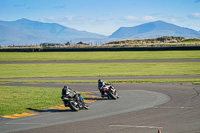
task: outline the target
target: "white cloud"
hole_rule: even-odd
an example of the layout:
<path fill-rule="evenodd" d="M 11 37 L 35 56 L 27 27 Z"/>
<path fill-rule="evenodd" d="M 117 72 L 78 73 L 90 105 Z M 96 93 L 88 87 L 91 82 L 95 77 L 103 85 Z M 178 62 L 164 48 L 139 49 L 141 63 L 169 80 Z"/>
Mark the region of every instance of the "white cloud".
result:
<path fill-rule="evenodd" d="M 51 16 L 46 19 L 48 19 L 52 21 L 55 21 L 57 19 L 55 17 Z"/>
<path fill-rule="evenodd" d="M 200 13 L 193 13 L 188 16 L 188 17 L 196 19 L 200 19 Z"/>
<path fill-rule="evenodd" d="M 173 18 L 169 20 L 172 22 L 176 22 L 178 20 L 174 18 Z"/>
<path fill-rule="evenodd" d="M 65 16 L 64 19 L 66 19 L 68 21 L 73 21 L 74 17 L 72 16 Z"/>
<path fill-rule="evenodd" d="M 127 20 L 134 21 L 138 21 L 140 19 L 138 17 L 134 16 L 125 16 L 124 18 Z"/>
<path fill-rule="evenodd" d="M 57 22 L 57 18 L 52 16 L 50 16 L 46 18 L 39 19 L 39 21 L 47 23 L 56 23 Z"/>
<path fill-rule="evenodd" d="M 146 22 L 153 21 L 157 20 L 157 19 L 151 16 L 144 16 L 140 17 L 134 16 L 126 16 L 123 18 L 127 21 L 136 21 L 141 22 L 142 21 Z"/>
<path fill-rule="evenodd" d="M 79 16 L 66 16 L 62 18 L 61 16 L 60 21 L 63 21 L 77 23 L 82 23 L 88 20 L 88 18 L 87 17 Z"/>
<path fill-rule="evenodd" d="M 87 22 L 88 20 L 88 18 L 87 17 L 79 16 L 69 16 L 59 17 L 49 16 L 49 17 L 41 19 L 40 20 L 40 21 L 50 23 L 51 23 L 65 24 L 66 27 L 67 25 L 68 24 L 79 24 L 83 23 L 82 24 Z"/>
<path fill-rule="evenodd" d="M 145 16 L 142 18 L 146 21 L 155 21 L 157 19 L 151 16 Z"/>

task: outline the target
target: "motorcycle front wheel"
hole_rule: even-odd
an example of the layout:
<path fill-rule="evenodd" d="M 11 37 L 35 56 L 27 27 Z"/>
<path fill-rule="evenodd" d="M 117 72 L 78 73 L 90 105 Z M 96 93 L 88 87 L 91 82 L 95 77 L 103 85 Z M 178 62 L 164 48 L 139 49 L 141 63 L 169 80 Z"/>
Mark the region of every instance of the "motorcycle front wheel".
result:
<path fill-rule="evenodd" d="M 114 93 L 110 88 L 107 93 L 109 97 L 115 100 L 117 99 L 117 92 L 115 91 Z"/>
<path fill-rule="evenodd" d="M 68 104 L 70 108 L 74 111 L 79 111 L 80 109 L 77 102 L 73 101 L 69 101 Z"/>

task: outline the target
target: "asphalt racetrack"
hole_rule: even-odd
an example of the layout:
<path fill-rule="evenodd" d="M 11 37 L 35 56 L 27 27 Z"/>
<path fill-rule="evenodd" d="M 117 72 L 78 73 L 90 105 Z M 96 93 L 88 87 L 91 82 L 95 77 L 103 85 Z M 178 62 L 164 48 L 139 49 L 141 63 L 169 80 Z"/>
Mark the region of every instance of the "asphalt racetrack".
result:
<path fill-rule="evenodd" d="M 38 115 L 15 119 L 0 119 L 0 133 L 8 132 L 29 133 L 53 133 L 57 132 L 76 133 L 145 133 L 157 133 L 159 128 L 164 133 L 200 133 L 200 85 L 195 85 L 191 83 L 140 83 L 136 84 L 129 83 L 125 84 L 114 84 L 118 91 L 120 96 L 120 98 L 116 100 L 109 100 L 98 98 L 96 102 L 89 104 L 90 110 L 82 110 L 78 112 L 72 112 L 71 110 L 57 111 L 43 111 Z M 74 89 L 81 91 L 93 92 L 95 94 L 101 96 L 97 89 L 97 83 L 76 83 L 67 85 Z M 43 83 L 33 84 L 11 83 L 1 85 L 24 86 L 47 87 L 61 88 L 66 84 L 56 83 Z M 199 78 L 199 74 L 194 76 Z M 95 78 L 101 78 L 100 76 Z"/>

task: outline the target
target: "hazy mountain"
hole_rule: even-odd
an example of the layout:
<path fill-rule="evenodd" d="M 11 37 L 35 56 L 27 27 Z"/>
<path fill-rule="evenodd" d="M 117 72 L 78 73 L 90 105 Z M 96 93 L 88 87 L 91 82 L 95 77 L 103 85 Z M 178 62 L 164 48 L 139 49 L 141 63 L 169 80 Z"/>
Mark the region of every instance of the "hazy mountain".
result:
<path fill-rule="evenodd" d="M 79 42 L 77 41 L 91 42 L 95 45 L 97 45 L 111 41 L 119 39 L 138 39 L 155 38 L 163 36 L 181 36 L 187 38 L 200 38 L 200 32 L 187 28 L 185 28 L 161 21 L 158 21 L 147 23 L 133 27 L 122 27 L 112 34 L 109 38 L 103 35 L 101 35 L 84 31 L 79 31 L 75 29 L 66 27 L 55 23 L 44 23 L 36 21 L 32 21 L 27 19 L 22 19 L 15 21 L 0 21 L 0 45 L 2 46 L 7 45 L 5 46 L 12 45 L 34 45 L 42 43 L 65 43 L 68 41 L 72 41 Z"/>
<path fill-rule="evenodd" d="M 70 28 L 54 23 L 44 23 L 36 21 L 32 21 L 27 19 L 20 19 L 20 20 L 8 22 L 9 21 L 0 21 L 0 45 L 24 45 L 29 44 L 27 45 L 33 44 L 33 45 L 42 43 L 46 42 L 51 43 L 64 43 L 68 41 L 73 40 L 81 41 L 81 39 L 88 38 L 86 39 L 93 40 L 98 39 L 107 38 L 106 36 L 88 32 L 84 31 L 79 31 L 75 29 Z"/>
<path fill-rule="evenodd" d="M 179 36 L 187 38 L 200 38 L 200 32 L 187 28 L 185 28 L 161 21 L 156 21 L 154 22 L 146 23 L 144 24 L 132 27 L 122 27 L 120 28 L 110 36 L 108 37 L 111 38 L 128 39 L 142 39 L 151 38 L 155 38 L 163 36 Z"/>

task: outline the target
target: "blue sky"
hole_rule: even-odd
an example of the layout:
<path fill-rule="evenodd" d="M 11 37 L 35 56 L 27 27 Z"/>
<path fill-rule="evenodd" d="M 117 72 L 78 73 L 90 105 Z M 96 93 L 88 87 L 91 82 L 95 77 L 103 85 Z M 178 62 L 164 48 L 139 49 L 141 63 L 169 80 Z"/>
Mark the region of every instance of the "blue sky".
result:
<path fill-rule="evenodd" d="M 14 21 L 22 18 L 26 18 L 31 20 L 44 22 L 51 23 L 57 23 L 63 25 L 67 27 L 74 28 L 78 30 L 83 30 L 87 31 L 106 35 L 110 35 L 120 27 L 130 27 L 149 22 L 160 20 L 196 30 L 200 31 L 200 0 L 0 0 L 0 20 L 9 21 Z"/>

